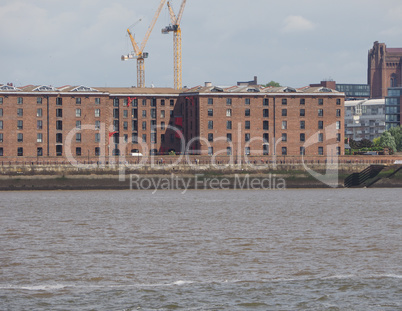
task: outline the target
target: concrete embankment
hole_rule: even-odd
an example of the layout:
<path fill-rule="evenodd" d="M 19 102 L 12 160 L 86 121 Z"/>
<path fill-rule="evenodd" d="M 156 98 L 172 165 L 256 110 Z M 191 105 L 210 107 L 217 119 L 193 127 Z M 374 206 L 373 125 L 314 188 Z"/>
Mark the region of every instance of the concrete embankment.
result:
<path fill-rule="evenodd" d="M 298 165 L 269 165 L 261 166 L 249 165 L 215 166 L 207 165 L 151 166 L 117 166 L 113 167 L 107 166 L 78 167 L 70 165 L 40 166 L 36 165 L 30 166 L 0 166 L 0 190 L 70 190 L 111 189 L 143 189 L 147 190 L 162 189 L 272 189 L 297 188 L 320 188 L 329 187 L 327 183 L 312 177 L 308 170 L 324 175 L 328 168 L 336 169 L 333 176 L 326 175 L 331 179 L 332 186 L 337 183 L 339 187 L 343 187 L 343 180 L 348 174 L 361 170 L 366 165 L 353 164 L 336 166 L 316 165 L 307 168 L 300 164 Z"/>
<path fill-rule="evenodd" d="M 0 166 L 0 190 L 6 191 L 19 190 L 102 190 L 106 189 L 123 190 L 133 189 L 148 190 L 159 189 L 163 190 L 216 189 L 268 189 L 344 187 L 344 179 L 352 173 L 361 171 L 366 168 L 368 164 L 345 164 L 335 165 L 315 164 L 307 167 L 301 164 L 285 165 L 239 165 L 223 166 L 201 165 L 180 165 L 171 167 L 167 165 L 147 166 L 98 166 L 46 165 Z M 376 182 L 375 187 L 402 187 L 402 179 L 398 173 L 394 176 L 386 180 Z"/>

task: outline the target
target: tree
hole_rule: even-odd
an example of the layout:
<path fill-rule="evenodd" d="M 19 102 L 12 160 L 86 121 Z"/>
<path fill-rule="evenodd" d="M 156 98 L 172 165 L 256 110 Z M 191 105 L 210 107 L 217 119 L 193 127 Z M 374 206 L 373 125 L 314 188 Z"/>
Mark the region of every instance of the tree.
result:
<path fill-rule="evenodd" d="M 381 137 L 378 137 L 373 139 L 373 143 L 375 147 L 380 147 L 380 141 Z"/>
<path fill-rule="evenodd" d="M 402 151 L 402 126 L 398 126 L 400 127 L 394 127 L 392 128 L 388 131 L 394 139 L 395 141 L 397 151 Z"/>
<path fill-rule="evenodd" d="M 373 143 L 370 140 L 366 139 L 362 139 L 359 143 L 359 149 L 364 148 L 369 148 L 373 147 Z"/>
<path fill-rule="evenodd" d="M 280 83 L 276 82 L 272 80 L 273 81 L 270 81 L 267 85 L 266 83 L 265 87 L 279 87 L 281 86 Z"/>
<path fill-rule="evenodd" d="M 388 148 L 394 152 L 396 152 L 396 146 L 395 139 L 391 134 L 389 131 L 387 131 L 383 133 L 380 138 L 380 146 L 384 148 Z"/>

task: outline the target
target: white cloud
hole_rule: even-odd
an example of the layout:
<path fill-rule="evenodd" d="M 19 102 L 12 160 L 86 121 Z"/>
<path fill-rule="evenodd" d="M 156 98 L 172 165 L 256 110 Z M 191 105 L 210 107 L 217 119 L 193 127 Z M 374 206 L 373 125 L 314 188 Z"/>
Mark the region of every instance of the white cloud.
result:
<path fill-rule="evenodd" d="M 284 27 L 282 28 L 282 32 L 288 33 L 301 32 L 313 30 L 315 26 L 312 22 L 301 16 L 289 16 L 285 18 L 284 23 Z"/>

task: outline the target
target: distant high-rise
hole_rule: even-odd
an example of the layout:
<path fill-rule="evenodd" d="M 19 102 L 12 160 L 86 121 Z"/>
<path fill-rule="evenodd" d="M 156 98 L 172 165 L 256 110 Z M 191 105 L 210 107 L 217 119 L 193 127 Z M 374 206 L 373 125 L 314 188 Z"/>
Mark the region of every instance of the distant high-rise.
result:
<path fill-rule="evenodd" d="M 380 43 L 377 41 L 373 44 L 373 48 L 368 51 L 368 83 L 370 87 L 370 98 L 385 98 L 387 95 L 387 89 L 390 87 L 398 87 L 402 86 L 401 64 L 402 56 L 402 48 L 387 48 L 385 43 Z"/>

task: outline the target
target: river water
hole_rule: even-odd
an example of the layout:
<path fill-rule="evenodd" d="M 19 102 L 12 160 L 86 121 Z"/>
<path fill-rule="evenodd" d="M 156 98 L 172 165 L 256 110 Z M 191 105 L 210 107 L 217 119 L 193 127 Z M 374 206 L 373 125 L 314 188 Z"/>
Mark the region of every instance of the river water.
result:
<path fill-rule="evenodd" d="M 249 191 L 187 191 L 184 195 L 179 191 L 89 191 L 0 192 L 0 310 L 293 310 L 402 310 L 402 191 L 398 189 L 323 189 L 317 190 Z"/>

